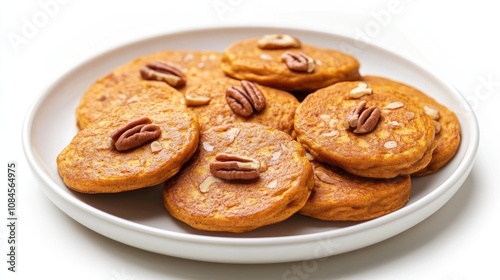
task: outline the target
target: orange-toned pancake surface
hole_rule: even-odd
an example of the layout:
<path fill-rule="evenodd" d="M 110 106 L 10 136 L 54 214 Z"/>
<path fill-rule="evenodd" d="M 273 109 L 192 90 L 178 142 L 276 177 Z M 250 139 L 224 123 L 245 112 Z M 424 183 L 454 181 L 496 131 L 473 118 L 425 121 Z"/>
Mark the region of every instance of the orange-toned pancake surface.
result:
<path fill-rule="evenodd" d="M 388 178 L 415 173 L 425 167 L 430 162 L 432 153 L 435 147 L 435 126 L 433 120 L 426 114 L 421 106 L 404 94 L 391 87 L 372 85 L 368 87 L 366 83 L 360 82 L 342 82 L 317 91 L 307 96 L 299 106 L 296 112 L 294 126 L 298 141 L 319 161 L 340 167 L 352 174 L 364 177 L 379 178 Z"/>
<path fill-rule="evenodd" d="M 400 176 L 389 179 L 378 179 L 361 177 L 350 174 L 338 168 L 314 161 L 313 162 L 315 177 L 315 184 L 309 200 L 299 213 L 321 220 L 332 221 L 363 221 L 379 217 L 395 211 L 399 209 L 405 205 L 409 199 L 412 190 L 410 175 Z"/>
<path fill-rule="evenodd" d="M 191 156 L 197 148 L 199 136 L 199 125 L 195 115 L 185 108 L 161 103 L 133 103 L 128 106 L 120 107 L 111 115 L 90 124 L 78 132 L 69 144 L 61 152 L 57 158 L 58 171 L 64 182 L 69 188 L 82 193 L 114 193 L 142 188 L 160 184 L 177 173 L 181 167 Z"/>
<path fill-rule="evenodd" d="M 201 133 L 198 151 L 176 177 L 166 181 L 163 194 L 165 207 L 172 216 L 196 229 L 210 231 L 244 232 L 282 221 L 294 214 L 306 203 L 314 183 L 312 168 L 301 145 L 292 139 L 288 134 L 262 125 L 249 123 L 235 123 L 215 127 Z"/>
<path fill-rule="evenodd" d="M 286 34 L 280 35 L 269 34 L 261 37 L 242 40 L 234 43 L 226 48 L 223 54 L 221 66 L 224 72 L 231 77 L 253 81 L 260 84 L 289 91 L 313 91 L 340 81 L 348 81 L 357 80 L 361 77 L 358 72 L 360 65 L 356 58 L 336 50 L 318 47 L 301 43 L 299 39 Z"/>
<path fill-rule="evenodd" d="M 434 173 L 439 170 L 454 157 L 459 147 L 461 139 L 460 125 L 457 117 L 454 112 L 438 102 L 428 95 L 413 87 L 400 82 L 377 76 L 364 76 L 363 80 L 370 84 L 385 85 L 393 87 L 406 94 L 419 103 L 437 124 L 435 140 L 437 145 L 433 152 L 431 161 L 425 168 L 414 173 L 413 176 L 422 176 Z"/>
<path fill-rule="evenodd" d="M 222 78 L 217 80 L 200 85 L 192 89 L 186 93 L 186 98 L 192 96 L 199 98 L 201 97 L 209 99 L 206 104 L 193 106 L 188 105 L 188 108 L 194 112 L 198 118 L 203 130 L 205 130 L 215 126 L 237 122 L 246 122 L 257 123 L 271 127 L 285 132 L 289 134 L 293 131 L 293 122 L 295 111 L 299 104 L 295 96 L 287 92 L 250 82 L 246 82 L 253 84 L 253 90 L 258 91 L 263 101 L 264 105 L 257 110 L 250 107 L 251 112 L 247 115 L 240 114 L 239 111 L 232 108 L 228 100 L 227 93 L 228 89 L 235 88 L 244 89 L 241 81 L 228 78 Z M 242 94 L 237 91 L 233 90 L 233 94 L 239 94 L 239 96 L 231 97 L 233 102 L 240 102 L 234 100 L 240 97 L 244 98 L 244 102 L 248 102 L 251 106 L 251 100 L 247 100 Z M 186 104 L 190 104 L 187 100 Z M 238 103 L 237 106 L 242 106 Z"/>

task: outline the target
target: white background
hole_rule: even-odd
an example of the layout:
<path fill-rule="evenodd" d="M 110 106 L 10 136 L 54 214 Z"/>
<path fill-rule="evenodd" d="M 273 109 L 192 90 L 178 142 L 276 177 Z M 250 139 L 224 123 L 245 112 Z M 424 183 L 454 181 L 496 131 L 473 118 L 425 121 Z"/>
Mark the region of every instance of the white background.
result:
<path fill-rule="evenodd" d="M 25 0 L 27 1 L 1 1 L 1 95 L 1 154 L 0 207 L 0 279 L 108 279 L 121 280 L 144 279 L 444 279 L 499 279 L 498 254 L 500 249 L 499 204 L 498 164 L 500 155 L 498 144 L 498 107 L 500 100 L 500 18 L 495 1 L 416 1 L 404 0 L 350 1 L 186 0 L 166 1 L 156 0 L 129 1 Z M 386 241 L 352 252 L 330 257 L 314 266 L 304 267 L 304 262 L 259 265 L 236 265 L 208 263 L 179 259 L 143 251 L 108 239 L 82 226 L 67 216 L 49 201 L 36 182 L 24 157 L 21 142 L 21 127 L 26 112 L 38 95 L 64 72 L 96 54 L 124 43 L 150 35 L 191 28 L 223 25 L 265 25 L 306 28 L 357 37 L 364 32 L 365 40 L 401 54 L 420 63 L 457 88 L 469 101 L 480 123 L 481 141 L 475 166 L 467 180 L 453 198 L 435 214 L 416 226 Z M 7 272 L 7 246 L 6 207 L 7 193 L 6 166 L 8 161 L 16 161 L 18 165 L 18 273 Z M 382 11 L 389 11 L 389 17 L 382 17 Z M 36 26 L 26 32 L 29 24 Z"/>

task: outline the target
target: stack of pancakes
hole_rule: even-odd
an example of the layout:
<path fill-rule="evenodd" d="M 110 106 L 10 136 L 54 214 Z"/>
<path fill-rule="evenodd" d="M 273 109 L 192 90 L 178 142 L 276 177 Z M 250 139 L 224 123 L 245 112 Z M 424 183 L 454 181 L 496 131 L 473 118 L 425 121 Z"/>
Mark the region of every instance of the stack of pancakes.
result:
<path fill-rule="evenodd" d="M 72 190 L 84 193 L 116 193 L 163 184 L 163 199 L 165 208 L 171 216 L 197 229 L 211 231 L 243 232 L 283 221 L 296 213 L 327 221 L 362 221 L 379 217 L 403 207 L 409 199 L 412 189 L 411 178 L 436 173 L 454 157 L 460 143 L 460 126 L 456 115 L 446 107 L 415 87 L 383 77 L 360 75 L 360 63 L 355 57 L 335 50 L 304 44 L 297 38 L 284 34 L 274 34 L 235 42 L 222 52 L 168 50 L 145 55 L 117 68 L 91 85 L 83 95 L 76 110 L 76 123 L 80 131 L 57 157 L 58 170 L 65 184 Z M 147 118 L 149 124 L 162 132 L 153 139 L 143 137 L 149 130 L 134 121 Z M 128 141 L 136 141 L 132 148 L 125 151 L 115 148 L 120 135 Z M 255 96 L 266 102 L 261 106 L 256 106 Z M 244 106 L 250 114 L 243 115 L 241 111 Z"/>

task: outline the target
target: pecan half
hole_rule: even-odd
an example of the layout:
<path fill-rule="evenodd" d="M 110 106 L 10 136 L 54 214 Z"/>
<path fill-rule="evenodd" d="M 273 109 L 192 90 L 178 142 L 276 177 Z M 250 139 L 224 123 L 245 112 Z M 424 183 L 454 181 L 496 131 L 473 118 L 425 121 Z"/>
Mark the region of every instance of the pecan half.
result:
<path fill-rule="evenodd" d="M 349 112 L 344 122 L 344 126 L 348 129 L 353 129 L 353 133 L 361 134 L 370 132 L 374 130 L 381 116 L 381 112 L 379 108 L 374 106 L 366 108 L 366 101 L 361 101 L 358 105 Z"/>
<path fill-rule="evenodd" d="M 229 87 L 226 91 L 226 100 L 229 106 L 234 113 L 241 116 L 246 117 L 250 116 L 254 111 L 258 111 L 262 110 L 266 106 L 266 102 L 265 98 L 263 94 L 258 88 L 255 83 L 245 80 L 241 80 L 241 87 L 235 86 Z"/>
<path fill-rule="evenodd" d="M 311 73 L 314 72 L 315 68 L 315 63 L 314 59 L 311 58 L 303 53 L 299 53 L 289 52 L 289 51 L 282 54 L 281 59 L 291 71 Z"/>
<path fill-rule="evenodd" d="M 301 44 L 301 42 L 296 38 L 292 36 L 284 34 L 268 34 L 270 35 L 265 35 L 260 38 L 257 43 L 259 48 L 264 49 L 274 49 L 295 48 L 300 48 Z"/>
<path fill-rule="evenodd" d="M 186 78 L 184 74 L 176 67 L 168 63 L 159 61 L 148 62 L 144 67 L 143 66 L 140 70 L 141 75 L 144 79 L 149 80 L 154 80 L 163 81 L 172 86 L 176 88 L 183 87 L 186 83 Z"/>
<path fill-rule="evenodd" d="M 151 123 L 150 119 L 146 117 L 143 117 L 132 121 L 128 123 L 124 126 L 112 133 L 111 138 L 114 142 L 115 148 L 119 151 L 125 151 L 139 147 L 148 142 L 157 138 L 161 135 L 161 130 L 159 126 Z"/>
<path fill-rule="evenodd" d="M 216 177 L 221 179 L 230 180 L 249 180 L 254 179 L 259 177 L 261 164 L 255 159 L 243 156 L 223 153 L 220 153 L 215 156 L 216 161 L 209 163 L 210 172 Z"/>

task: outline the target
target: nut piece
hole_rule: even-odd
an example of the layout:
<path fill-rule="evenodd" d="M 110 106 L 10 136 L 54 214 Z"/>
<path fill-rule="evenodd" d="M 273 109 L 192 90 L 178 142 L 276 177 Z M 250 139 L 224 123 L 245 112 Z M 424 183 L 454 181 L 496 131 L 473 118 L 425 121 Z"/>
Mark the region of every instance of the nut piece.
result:
<path fill-rule="evenodd" d="M 406 112 L 405 111 L 405 115 L 408 119 L 409 120 L 413 120 L 415 116 L 415 113 L 410 111 Z"/>
<path fill-rule="evenodd" d="M 240 133 L 240 129 L 238 128 L 231 128 L 226 131 L 226 134 L 229 141 L 229 145 L 230 144 L 235 140 L 236 136 Z"/>
<path fill-rule="evenodd" d="M 273 57 L 268 54 L 263 53 L 263 54 L 260 55 L 260 57 L 262 60 L 266 60 L 271 61 L 273 60 Z"/>
<path fill-rule="evenodd" d="M 209 176 L 200 184 L 199 188 L 200 192 L 205 193 L 209 191 L 211 185 L 217 182 L 221 182 L 221 180 L 220 179 L 213 176 Z"/>
<path fill-rule="evenodd" d="M 321 136 L 330 137 L 338 136 L 339 135 L 339 131 L 337 130 L 333 130 L 329 132 L 322 133 Z"/>
<path fill-rule="evenodd" d="M 229 106 L 234 113 L 241 116 L 246 117 L 250 116 L 255 111 L 260 111 L 265 107 L 266 103 L 265 97 L 262 93 L 258 88 L 255 83 L 245 80 L 241 80 L 241 87 L 233 86 L 229 87 L 226 91 L 226 100 Z"/>
<path fill-rule="evenodd" d="M 259 48 L 264 49 L 274 49 L 295 48 L 300 48 L 301 44 L 301 42 L 296 38 L 292 36 L 284 34 L 271 34 L 269 35 L 265 35 L 259 39 L 257 43 Z"/>
<path fill-rule="evenodd" d="M 311 58 L 303 53 L 299 53 L 289 52 L 289 51 L 282 54 L 281 59 L 291 71 L 311 73 L 314 72 L 315 68 L 315 63 L 314 59 Z"/>
<path fill-rule="evenodd" d="M 212 152 L 214 150 L 214 146 L 213 146 L 209 143 L 205 141 L 201 144 L 203 145 L 203 149 L 208 152 Z"/>
<path fill-rule="evenodd" d="M 306 151 L 306 156 L 309 161 L 313 161 L 316 159 L 314 157 L 310 152 Z"/>
<path fill-rule="evenodd" d="M 442 128 L 441 124 L 437 121 L 433 120 L 435 127 L 435 134 L 441 133 L 439 132 L 443 129 Z"/>
<path fill-rule="evenodd" d="M 393 102 L 388 104 L 383 108 L 386 109 L 392 110 L 400 108 L 404 106 L 404 103 L 399 101 L 395 101 L 397 102 Z"/>
<path fill-rule="evenodd" d="M 429 116 L 434 120 L 436 121 L 440 119 L 440 116 L 439 111 L 436 107 L 428 106 L 423 106 L 425 113 Z"/>
<path fill-rule="evenodd" d="M 388 149 L 392 149 L 397 147 L 397 142 L 395 141 L 388 141 L 384 143 L 384 147 Z"/>
<path fill-rule="evenodd" d="M 190 93 L 186 93 L 184 97 L 185 99 L 185 104 L 188 106 L 201 106 L 206 105 L 210 103 L 211 98 L 206 96 L 197 95 Z"/>
<path fill-rule="evenodd" d="M 161 151 L 163 148 L 160 142 L 156 141 L 154 141 L 150 144 L 151 150 L 154 153 Z"/>
<path fill-rule="evenodd" d="M 338 181 L 331 177 L 322 170 L 318 169 L 314 169 L 314 173 L 317 178 L 321 181 L 329 184 L 333 184 L 337 182 Z"/>
<path fill-rule="evenodd" d="M 154 80 L 163 81 L 172 86 L 176 88 L 183 87 L 186 83 L 186 78 L 184 74 L 180 70 L 174 66 L 168 63 L 159 61 L 148 62 L 144 67 L 143 66 L 140 70 L 141 75 L 144 79 L 149 80 Z"/>
<path fill-rule="evenodd" d="M 138 119 L 134 120 L 112 133 L 111 138 L 114 142 L 115 148 L 119 151 L 125 151 L 139 147 L 151 140 L 158 138 L 161 134 L 161 130 L 159 126 L 151 123 L 150 119 L 146 117 L 143 117 Z"/>
<path fill-rule="evenodd" d="M 349 93 L 351 98 L 359 98 L 365 95 L 372 94 L 372 89 L 368 87 L 368 86 L 366 83 L 360 82 L 356 88 L 352 89 Z"/>
<path fill-rule="evenodd" d="M 266 186 L 271 189 L 272 189 L 276 187 L 278 183 L 278 182 L 276 179 L 272 181 Z"/>
<path fill-rule="evenodd" d="M 370 132 L 374 130 L 381 116 L 381 112 L 379 108 L 374 106 L 366 108 L 366 101 L 362 100 L 357 107 L 353 108 L 348 114 L 344 122 L 344 126 L 348 129 L 353 129 L 353 133 L 361 134 Z"/>
<path fill-rule="evenodd" d="M 220 153 L 215 156 L 216 161 L 209 164 L 210 172 L 216 177 L 221 179 L 230 180 L 249 180 L 254 179 L 259 177 L 261 164 L 255 159 L 243 156 L 228 154 L 224 153 Z"/>

